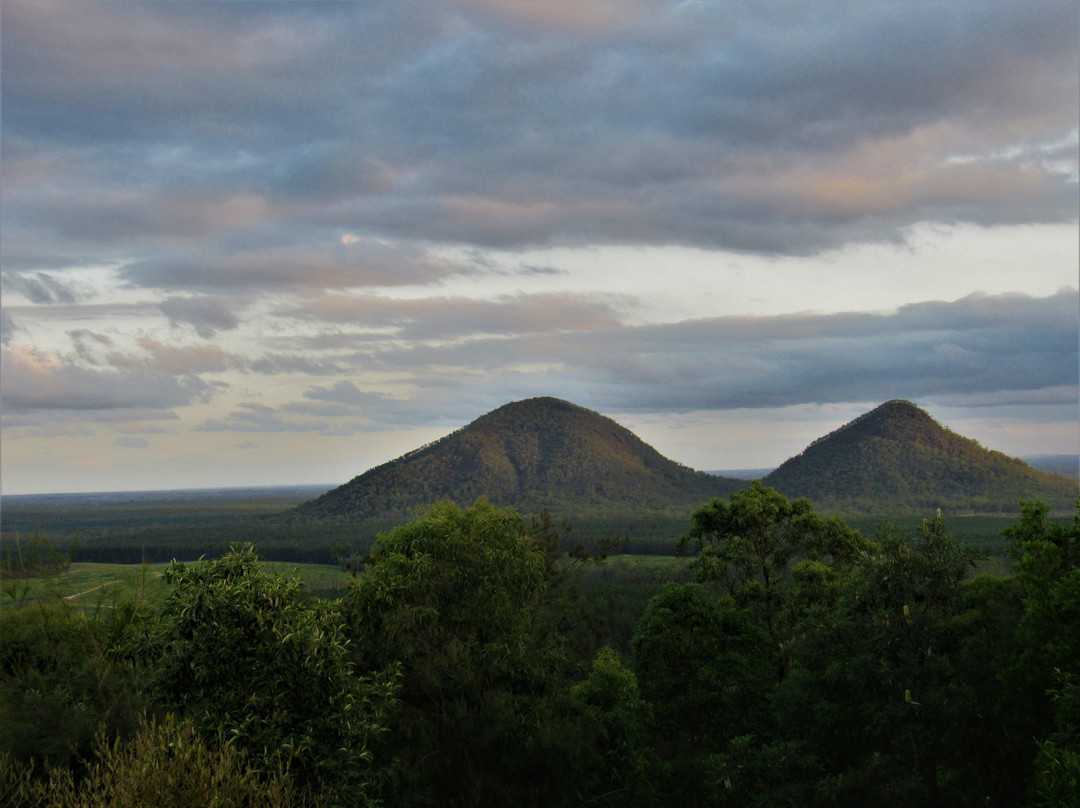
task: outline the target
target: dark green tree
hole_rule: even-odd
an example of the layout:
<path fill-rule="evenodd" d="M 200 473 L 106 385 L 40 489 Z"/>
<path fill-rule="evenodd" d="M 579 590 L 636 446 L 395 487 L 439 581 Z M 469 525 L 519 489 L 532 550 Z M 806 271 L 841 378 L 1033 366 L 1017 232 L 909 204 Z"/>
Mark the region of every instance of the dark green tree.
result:
<path fill-rule="evenodd" d="M 692 565 L 698 581 L 719 583 L 739 607 L 752 609 L 757 614 L 768 637 L 778 678 L 783 678 L 792 654 L 791 640 L 804 620 L 836 602 L 844 579 L 858 557 L 873 546 L 839 518 L 822 519 L 807 499 L 791 500 L 756 480 L 750 487 L 732 494 L 727 502 L 717 498 L 697 509 L 691 516 L 691 529 L 678 541 L 677 550 L 682 554 L 691 549 L 698 555 Z"/>
<path fill-rule="evenodd" d="M 492 805 L 551 804 L 551 790 L 558 787 L 558 760 L 545 753 L 545 724 L 551 717 L 552 701 L 563 686 L 564 649 L 546 624 L 547 561 L 544 548 L 531 541 L 514 509 L 497 509 L 483 500 L 464 510 L 449 502 L 432 506 L 421 517 L 378 538 L 365 571 L 345 599 L 352 637 L 366 665 L 375 670 L 398 663 L 402 671 L 400 701 L 391 717 L 386 753 L 396 756 L 396 780 L 387 798 L 394 804 Z"/>
<path fill-rule="evenodd" d="M 146 647 L 150 692 L 161 707 L 189 718 L 205 736 L 234 738 L 256 767 L 287 768 L 305 792 L 326 795 L 331 801 L 364 804 L 371 792 L 371 746 L 382 729 L 384 712 L 393 689 L 392 677 L 380 672 L 369 678 L 358 675 L 351 660 L 342 617 L 337 604 L 301 602 L 299 581 L 265 571 L 251 546 L 237 547 L 220 559 L 189 564 L 173 563 L 163 575 L 172 588 Z"/>
<path fill-rule="evenodd" d="M 636 677 L 612 648 L 603 648 L 597 655 L 588 677 L 572 688 L 571 695 L 581 711 L 578 726 L 573 728 L 579 737 L 580 745 L 578 753 L 582 770 L 575 802 L 604 806 L 634 806 L 648 804 L 647 777 L 650 761 L 648 726 L 651 710 L 640 694 Z"/>
<path fill-rule="evenodd" d="M 701 584 L 669 584 L 649 604 L 632 637 L 632 664 L 643 698 L 653 707 L 653 740 L 658 759 L 655 774 L 658 789 L 675 803 L 705 805 L 724 798 L 724 788 L 717 788 L 723 777 L 718 758 L 736 736 L 757 732 L 769 725 L 767 707 L 772 682 L 770 654 L 761 652 L 769 640 L 754 613 L 738 608 L 729 596 L 721 598 Z"/>
<path fill-rule="evenodd" d="M 952 538 L 941 516 L 925 521 L 914 542 L 887 526 L 878 533 L 881 550 L 861 563 L 846 588 L 838 610 L 838 651 L 825 676 L 831 692 L 848 704 L 848 723 L 836 726 L 853 734 L 862 748 L 864 770 L 879 769 L 875 791 L 885 790 L 901 803 L 912 800 L 929 807 L 957 802 L 958 794 L 943 795 L 942 778 L 957 767 L 973 707 L 972 694 L 958 671 L 962 651 L 964 603 L 961 584 L 980 553 Z"/>
<path fill-rule="evenodd" d="M 1008 670 L 1013 696 L 1025 706 L 1031 734 L 1038 740 L 1033 783 L 1033 804 L 1052 806 L 1068 805 L 1068 798 L 1076 796 L 1070 785 L 1080 782 L 1080 606 L 1080 499 L 1071 526 L 1049 520 L 1050 507 L 1038 500 L 1021 502 L 1020 520 L 1004 532 L 1008 551 L 1015 560 L 1015 578 L 1024 599 L 1024 611 L 1017 633 L 1022 651 L 1018 663 Z"/>
<path fill-rule="evenodd" d="M 111 735 L 133 733 L 139 715 L 146 705 L 139 692 L 138 673 L 126 649 L 131 637 L 141 632 L 147 614 L 132 601 L 102 603 L 110 608 L 87 612 L 58 596 L 26 602 L 19 607 L 0 612 L 0 752 L 24 763 L 33 758 L 56 765 L 75 765 L 92 754 L 94 735 L 103 725 Z"/>

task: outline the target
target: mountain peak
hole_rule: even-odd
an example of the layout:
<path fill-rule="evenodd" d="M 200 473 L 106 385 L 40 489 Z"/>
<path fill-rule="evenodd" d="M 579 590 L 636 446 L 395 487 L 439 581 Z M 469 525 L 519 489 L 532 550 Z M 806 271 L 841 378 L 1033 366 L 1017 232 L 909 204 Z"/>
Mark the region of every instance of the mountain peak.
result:
<path fill-rule="evenodd" d="M 814 442 L 764 478 L 764 482 L 791 496 L 806 496 L 815 502 L 845 510 L 866 510 L 876 503 L 888 503 L 891 507 L 924 511 L 953 506 L 967 510 L 1014 511 L 1020 499 L 1038 497 L 1052 500 L 1055 505 L 1066 508 L 1076 496 L 1075 486 L 1065 478 L 1036 470 L 1020 460 L 983 447 L 977 442 L 949 430 L 912 402 L 898 399 L 883 403 Z"/>
<path fill-rule="evenodd" d="M 512 505 L 528 513 L 545 508 L 570 513 L 592 510 L 648 512 L 691 507 L 714 496 L 730 493 L 743 485 L 738 481 L 694 471 L 666 458 L 613 419 L 559 398 L 544 396 L 504 404 L 441 439 L 373 469 L 299 508 L 305 515 L 343 517 L 360 520 L 391 515 L 407 515 L 420 506 L 446 499 L 468 506 L 482 495 L 495 505 Z"/>

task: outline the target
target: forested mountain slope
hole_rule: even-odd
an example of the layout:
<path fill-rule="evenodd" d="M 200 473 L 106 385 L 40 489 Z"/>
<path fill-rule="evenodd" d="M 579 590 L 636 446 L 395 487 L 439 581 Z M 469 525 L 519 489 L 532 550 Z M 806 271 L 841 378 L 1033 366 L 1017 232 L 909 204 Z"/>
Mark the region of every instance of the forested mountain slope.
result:
<path fill-rule="evenodd" d="M 1020 460 L 985 447 L 942 426 L 924 411 L 909 401 L 895 400 L 885 403 L 818 440 L 765 477 L 762 481 L 789 496 L 804 496 L 819 505 L 847 512 L 864 511 L 881 513 L 906 509 L 929 511 L 938 508 L 961 511 L 1014 513 L 1019 499 L 1042 498 L 1065 512 L 1072 508 L 1078 493 L 1078 484 L 1062 476 L 1040 471 Z"/>
<path fill-rule="evenodd" d="M 299 508 L 301 516 L 365 519 L 410 512 L 414 507 L 446 499 L 466 506 L 482 496 L 498 506 L 512 505 L 525 513 L 547 507 L 569 516 L 575 513 L 668 511 L 675 507 L 687 510 L 715 496 L 724 496 L 744 486 L 744 482 L 692 470 L 666 458 L 627 429 L 605 416 L 557 398 L 542 397 L 506 404 L 440 440 L 373 469 Z"/>

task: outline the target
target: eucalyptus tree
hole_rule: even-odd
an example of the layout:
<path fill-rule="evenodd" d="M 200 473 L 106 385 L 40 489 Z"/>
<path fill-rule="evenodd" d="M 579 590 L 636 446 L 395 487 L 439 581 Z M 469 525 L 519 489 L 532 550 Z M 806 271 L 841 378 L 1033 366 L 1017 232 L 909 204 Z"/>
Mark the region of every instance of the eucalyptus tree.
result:
<path fill-rule="evenodd" d="M 782 679 L 794 652 L 793 641 L 806 621 L 820 618 L 821 613 L 835 604 L 845 580 L 858 558 L 872 549 L 874 545 L 838 517 L 824 518 L 815 513 L 812 503 L 803 498 L 792 500 L 756 480 L 747 488 L 731 494 L 728 502 L 716 497 L 692 513 L 690 530 L 680 538 L 676 548 L 681 555 L 693 550 L 697 555 L 692 565 L 698 582 L 718 584 L 737 606 L 754 611 L 768 637 L 778 679 Z"/>

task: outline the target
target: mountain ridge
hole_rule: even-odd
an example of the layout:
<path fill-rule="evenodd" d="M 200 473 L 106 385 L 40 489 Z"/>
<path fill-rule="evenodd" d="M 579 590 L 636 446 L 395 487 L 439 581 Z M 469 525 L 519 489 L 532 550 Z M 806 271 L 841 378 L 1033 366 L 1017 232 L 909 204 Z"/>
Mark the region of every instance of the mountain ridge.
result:
<path fill-rule="evenodd" d="M 893 510 L 961 509 L 976 512 L 1014 512 L 1020 499 L 1044 498 L 1054 507 L 1068 509 L 1077 496 L 1077 485 L 1063 476 L 1041 471 L 1019 459 L 992 450 L 939 424 L 933 417 L 910 401 L 895 399 L 882 404 L 816 440 L 763 478 L 763 482 L 790 496 L 805 496 L 821 506 L 847 511 L 869 511 L 873 502 L 890 502 Z"/>
<path fill-rule="evenodd" d="M 540 397 L 504 404 L 439 439 L 371 469 L 297 508 L 300 517 L 364 521 L 409 518 L 419 507 L 446 499 L 467 507 L 482 496 L 498 506 L 511 505 L 526 514 L 546 508 L 561 518 L 579 516 L 630 518 L 653 515 L 680 516 L 713 497 L 724 497 L 748 484 L 748 480 L 696 471 L 669 459 L 612 419 L 570 402 L 550 397 Z M 818 508 L 845 513 L 926 513 L 942 507 L 954 513 L 1014 513 L 1020 499 L 1042 498 L 1061 511 L 1074 507 L 1078 484 L 1062 476 L 1036 470 L 1023 461 L 982 447 L 978 442 L 947 429 L 910 401 L 894 398 L 821 437 L 760 479 L 790 497 L 808 497 Z"/>
<path fill-rule="evenodd" d="M 730 493 L 743 486 L 744 482 L 696 471 L 667 458 L 612 419 L 578 405 L 552 397 L 538 397 L 505 404 L 440 439 L 374 468 L 297 509 L 303 515 L 370 519 L 389 512 L 400 513 L 437 500 L 449 499 L 466 506 L 482 496 L 497 505 L 512 505 L 527 513 L 547 508 L 562 512 L 614 510 L 664 512 Z"/>

